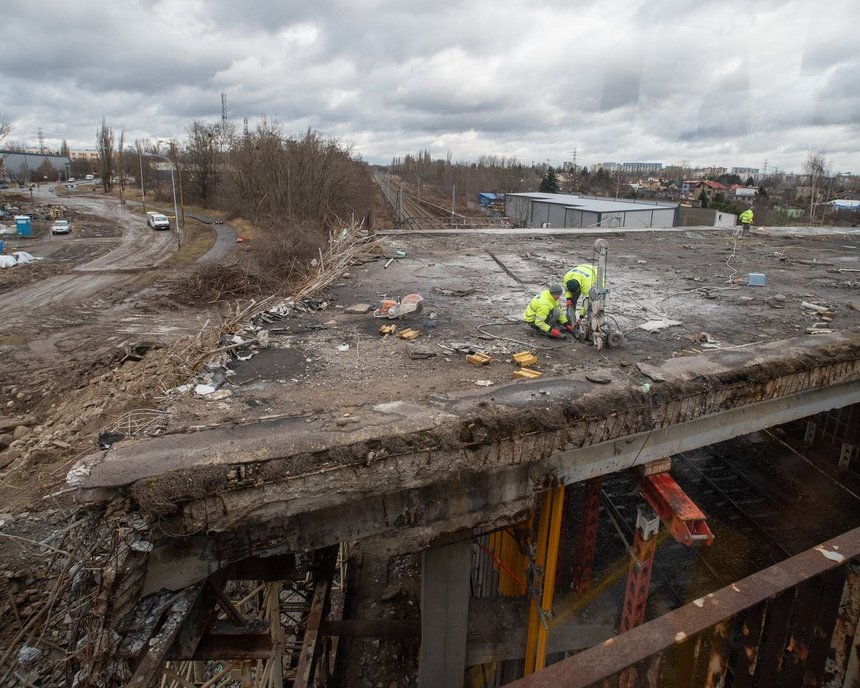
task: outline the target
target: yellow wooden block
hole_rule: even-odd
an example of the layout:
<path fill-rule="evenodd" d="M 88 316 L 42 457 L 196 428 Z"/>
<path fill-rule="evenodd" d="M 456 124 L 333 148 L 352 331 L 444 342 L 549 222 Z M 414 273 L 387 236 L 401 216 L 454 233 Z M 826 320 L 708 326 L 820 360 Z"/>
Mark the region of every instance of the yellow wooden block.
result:
<path fill-rule="evenodd" d="M 532 369 L 526 368 L 522 368 L 515 371 L 512 377 L 519 379 L 533 379 L 541 377 L 543 373 Z"/>
<path fill-rule="evenodd" d="M 400 338 L 410 341 L 414 340 L 421 334 L 420 331 L 410 328 L 402 330 L 399 334 Z"/>
<path fill-rule="evenodd" d="M 528 367 L 534 365 L 538 363 L 538 358 L 528 351 L 527 351 L 517 353 L 512 356 L 513 360 L 521 367 Z"/>
<path fill-rule="evenodd" d="M 466 360 L 471 363 L 479 366 L 488 364 L 492 360 L 490 356 L 480 353 L 472 354 L 466 356 Z"/>
<path fill-rule="evenodd" d="M 380 326 L 379 333 L 381 335 L 388 335 L 396 333 L 396 325 L 392 324 L 387 325 Z"/>

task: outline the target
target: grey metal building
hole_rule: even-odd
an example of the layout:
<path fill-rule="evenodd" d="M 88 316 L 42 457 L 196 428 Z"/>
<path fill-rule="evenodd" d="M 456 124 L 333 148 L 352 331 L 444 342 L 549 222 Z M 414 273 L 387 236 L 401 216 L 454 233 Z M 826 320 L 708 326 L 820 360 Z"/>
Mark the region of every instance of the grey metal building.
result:
<path fill-rule="evenodd" d="M 0 160 L 7 176 L 11 178 L 23 181 L 29 179 L 30 175 L 41 168 L 46 162 L 64 178 L 68 178 L 70 162 L 68 157 L 50 154 L 30 153 L 0 150 Z"/>
<path fill-rule="evenodd" d="M 620 200 L 568 194 L 534 193 L 507 193 L 506 198 L 506 215 L 515 220 L 518 225 L 528 227 L 548 226 L 558 228 L 629 227 L 641 228 L 654 227 L 672 227 L 677 225 L 678 204 L 662 201 L 657 202 L 644 200 Z"/>

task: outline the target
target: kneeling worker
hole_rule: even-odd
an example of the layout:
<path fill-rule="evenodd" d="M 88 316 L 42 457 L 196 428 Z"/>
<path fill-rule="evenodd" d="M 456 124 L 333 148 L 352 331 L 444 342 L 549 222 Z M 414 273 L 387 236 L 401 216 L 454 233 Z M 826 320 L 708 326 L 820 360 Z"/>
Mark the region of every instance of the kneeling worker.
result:
<path fill-rule="evenodd" d="M 564 293 L 568 313 L 575 313 L 578 297 L 583 295 L 583 309 L 584 309 L 584 301 L 589 295 L 592 286 L 596 283 L 597 277 L 597 270 L 592 264 L 580 264 L 566 273 L 563 279 L 564 285 Z M 585 314 L 582 309 L 579 313 L 574 315 L 577 319 Z"/>
<path fill-rule="evenodd" d="M 551 285 L 533 298 L 524 311 L 523 319 L 535 329 L 542 333 L 554 338 L 561 338 L 561 333 L 558 327 L 564 326 L 568 332 L 573 332 L 573 327 L 564 313 L 559 307 L 559 301 L 564 291 L 562 285 L 556 283 Z"/>

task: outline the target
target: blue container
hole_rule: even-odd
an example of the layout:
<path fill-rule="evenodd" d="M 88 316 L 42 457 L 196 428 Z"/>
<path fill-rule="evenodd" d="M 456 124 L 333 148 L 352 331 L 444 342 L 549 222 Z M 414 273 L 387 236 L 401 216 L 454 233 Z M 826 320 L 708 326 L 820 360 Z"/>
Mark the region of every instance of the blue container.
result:
<path fill-rule="evenodd" d="M 0 240 L 0 255 L 2 255 L 3 254 L 4 244 L 2 240 Z"/>
<path fill-rule="evenodd" d="M 18 235 L 20 237 L 31 237 L 31 221 L 29 216 L 21 215 L 14 218 L 16 223 Z"/>
<path fill-rule="evenodd" d="M 748 284 L 751 286 L 765 286 L 765 273 L 748 273 Z"/>

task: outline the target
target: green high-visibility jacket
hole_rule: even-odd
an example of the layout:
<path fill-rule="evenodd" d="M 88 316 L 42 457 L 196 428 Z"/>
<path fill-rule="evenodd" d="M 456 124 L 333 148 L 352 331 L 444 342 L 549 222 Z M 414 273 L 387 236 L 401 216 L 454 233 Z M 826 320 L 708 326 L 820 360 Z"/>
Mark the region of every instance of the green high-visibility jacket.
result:
<path fill-rule="evenodd" d="M 595 283 L 597 278 L 597 270 L 592 264 L 581 264 L 566 273 L 563 279 L 564 291 L 565 299 L 570 299 L 574 301 L 575 308 L 577 298 L 581 294 L 584 298 L 588 296 L 591 288 Z"/>
<path fill-rule="evenodd" d="M 742 224 L 751 224 L 753 221 L 753 212 L 751 209 L 747 209 L 740 215 L 739 219 Z"/>
<path fill-rule="evenodd" d="M 533 298 L 524 311 L 523 318 L 525 322 L 533 323 L 543 332 L 549 332 L 552 328 L 551 324 L 547 322 L 550 318 L 551 314 L 556 311 L 558 322 L 563 325 L 569 322 L 564 312 L 559 308 L 559 301 L 555 299 L 548 290 L 544 290 Z"/>

